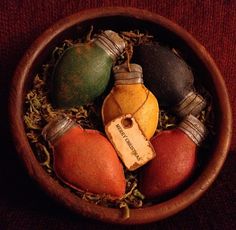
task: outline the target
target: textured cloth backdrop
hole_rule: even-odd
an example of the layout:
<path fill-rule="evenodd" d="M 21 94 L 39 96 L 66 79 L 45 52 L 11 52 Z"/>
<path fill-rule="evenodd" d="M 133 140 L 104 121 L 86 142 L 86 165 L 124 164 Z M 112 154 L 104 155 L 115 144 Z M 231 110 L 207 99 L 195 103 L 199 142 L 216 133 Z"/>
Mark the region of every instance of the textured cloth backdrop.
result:
<path fill-rule="evenodd" d="M 149 10 L 164 16 L 176 22 L 192 34 L 199 42 L 205 46 L 215 60 L 223 75 L 228 88 L 235 121 L 236 89 L 236 72 L 235 68 L 236 52 L 236 0 L 219 1 L 159 0 L 145 0 L 141 1 L 129 0 L 104 1 L 82 0 L 49 0 L 45 1 L 41 0 L 2 0 L 0 10 L 0 69 L 1 73 L 0 82 L 0 94 L 1 98 L 0 117 L 1 152 L 0 169 L 0 229 L 128 229 L 236 229 L 235 177 L 236 147 L 235 123 L 232 143 L 228 157 L 222 171 L 213 185 L 200 200 L 182 212 L 168 219 L 143 226 L 132 226 L 126 227 L 112 226 L 76 215 L 56 204 L 45 195 L 41 191 L 28 177 L 17 157 L 9 134 L 7 111 L 7 101 L 10 84 L 16 66 L 25 51 L 40 34 L 59 19 L 83 9 L 111 6 L 130 6 Z"/>

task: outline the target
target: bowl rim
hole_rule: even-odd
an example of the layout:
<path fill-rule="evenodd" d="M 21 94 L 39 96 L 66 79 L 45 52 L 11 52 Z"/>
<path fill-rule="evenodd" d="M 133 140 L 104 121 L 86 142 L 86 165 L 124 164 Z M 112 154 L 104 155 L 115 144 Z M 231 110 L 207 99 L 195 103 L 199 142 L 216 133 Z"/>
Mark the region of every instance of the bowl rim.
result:
<path fill-rule="evenodd" d="M 170 216 L 182 210 L 197 200 L 211 185 L 217 176 L 226 158 L 230 145 L 232 133 L 232 115 L 229 98 L 223 77 L 211 56 L 201 44 L 191 35 L 184 29 L 172 21 L 164 17 L 146 10 L 129 7 L 106 7 L 104 8 L 98 8 L 82 10 L 69 16 L 62 18 L 40 35 L 26 52 L 17 67 L 13 77 L 9 97 L 9 113 L 10 127 L 16 150 L 27 170 L 30 177 L 39 184 L 44 191 L 52 197 L 72 210 L 87 217 L 94 218 L 105 222 L 123 224 L 141 224 L 148 223 L 160 220 Z M 40 165 L 34 155 L 25 133 L 23 118 L 24 88 L 24 84 L 30 71 L 31 67 L 37 59 L 37 57 L 51 41 L 66 29 L 87 20 L 104 17 L 113 17 L 116 16 L 130 17 L 154 23 L 164 27 L 182 39 L 195 53 L 202 62 L 206 65 L 214 84 L 217 95 L 223 99 L 219 101 L 219 108 L 222 115 L 220 127 L 224 132 L 219 133 L 219 142 L 211 160 L 199 178 L 184 191 L 171 199 L 153 206 L 136 209 L 131 209 L 130 216 L 128 219 L 122 219 L 120 210 L 112 208 L 108 208 L 89 203 L 72 194 L 69 190 L 64 188 L 48 175 Z"/>

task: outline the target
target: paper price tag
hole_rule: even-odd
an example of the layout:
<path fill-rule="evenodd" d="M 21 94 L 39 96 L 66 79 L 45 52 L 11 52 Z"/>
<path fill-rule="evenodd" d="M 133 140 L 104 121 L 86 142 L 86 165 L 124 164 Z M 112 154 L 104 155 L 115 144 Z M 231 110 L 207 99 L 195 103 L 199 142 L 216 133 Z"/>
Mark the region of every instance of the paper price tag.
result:
<path fill-rule="evenodd" d="M 132 171 L 140 167 L 156 156 L 155 152 L 150 142 L 146 138 L 139 127 L 139 126 L 134 117 L 130 114 L 124 115 L 113 120 L 106 125 L 105 130 L 106 134 L 116 150 L 119 156 L 127 168 L 128 170 Z"/>

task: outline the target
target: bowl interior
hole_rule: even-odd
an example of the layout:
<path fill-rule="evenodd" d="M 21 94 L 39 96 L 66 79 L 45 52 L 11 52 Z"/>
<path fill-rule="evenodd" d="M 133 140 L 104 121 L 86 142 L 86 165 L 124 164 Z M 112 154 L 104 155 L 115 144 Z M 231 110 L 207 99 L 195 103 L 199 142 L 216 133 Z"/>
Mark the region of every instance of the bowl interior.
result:
<path fill-rule="evenodd" d="M 201 48 L 203 47 L 185 31 L 175 24 L 160 16 L 142 11 L 131 9 L 130 10 L 118 9 L 114 10 L 108 9 L 101 11 L 95 10 L 83 13 L 78 13 L 60 21 L 44 33 L 32 46 L 23 59 L 16 72 L 11 96 L 20 99 L 10 101 L 10 109 L 11 119 L 16 126 L 14 129 L 13 134 L 17 147 L 19 153 L 25 152 L 22 157 L 27 169 L 32 177 L 37 181 L 45 191 L 58 200 L 75 211 L 84 215 L 108 222 L 131 224 L 144 223 L 159 220 L 178 212 L 196 200 L 210 185 L 215 178 L 222 165 L 225 158 L 229 143 L 230 135 L 230 128 L 226 134 L 227 137 L 223 137 L 223 125 L 230 126 L 230 108 L 224 109 L 220 92 L 225 92 L 225 87 L 222 81 L 222 77 L 214 63 L 206 51 Z M 75 39 L 83 37 L 87 34 L 92 25 L 94 27 L 93 34 L 101 30 L 110 29 L 116 31 L 125 31 L 138 30 L 141 32 L 147 32 L 155 37 L 158 42 L 169 45 L 177 50 L 192 69 L 194 73 L 196 84 L 200 83 L 209 92 L 212 97 L 215 117 L 214 130 L 216 134 L 211 143 L 211 147 L 201 154 L 200 158 L 201 162 L 201 166 L 192 179 L 183 189 L 169 199 L 149 207 L 131 210 L 129 219 L 123 220 L 120 210 L 102 207 L 82 200 L 74 195 L 54 181 L 41 167 L 37 161 L 26 137 L 22 116 L 23 110 L 24 98 L 27 92 L 31 88 L 33 76 L 40 71 L 43 64 L 47 63 L 54 48 L 62 43 L 66 39 Z M 220 146 L 218 142 L 222 142 Z"/>

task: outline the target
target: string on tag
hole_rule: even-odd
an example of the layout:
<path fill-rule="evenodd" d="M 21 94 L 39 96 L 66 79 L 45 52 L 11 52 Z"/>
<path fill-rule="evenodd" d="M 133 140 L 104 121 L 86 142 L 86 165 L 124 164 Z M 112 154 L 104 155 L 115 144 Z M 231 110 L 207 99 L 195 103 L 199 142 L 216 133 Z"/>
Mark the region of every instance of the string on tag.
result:
<path fill-rule="evenodd" d="M 131 112 L 128 114 L 131 114 L 131 117 L 135 117 L 134 116 L 145 104 L 148 99 L 150 91 L 148 89 L 144 88 L 145 89 L 146 97 L 144 101 L 142 103 L 137 109 L 137 110 L 132 113 Z M 123 112 L 122 109 L 120 105 L 113 92 L 113 89 L 110 93 L 113 99 L 117 105 L 120 113 L 122 116 Z"/>

